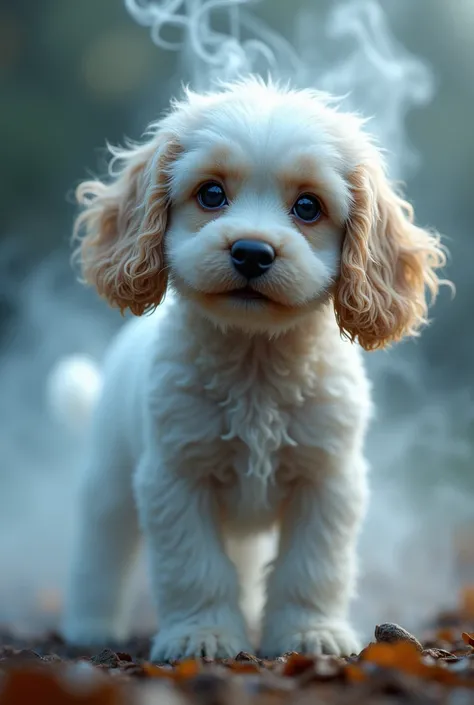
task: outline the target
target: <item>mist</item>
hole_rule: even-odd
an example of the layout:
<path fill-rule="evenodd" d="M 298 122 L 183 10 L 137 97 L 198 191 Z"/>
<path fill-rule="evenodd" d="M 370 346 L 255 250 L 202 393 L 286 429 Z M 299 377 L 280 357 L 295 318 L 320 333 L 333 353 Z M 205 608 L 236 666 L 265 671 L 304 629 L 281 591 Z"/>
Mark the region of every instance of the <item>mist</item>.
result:
<path fill-rule="evenodd" d="M 361 575 L 359 595 L 353 607 L 354 621 L 367 637 L 377 622 L 397 621 L 415 630 L 440 610 L 455 603 L 461 584 L 474 578 L 457 557 L 458 534 L 474 523 L 472 464 L 474 409 L 471 378 L 431 361 L 445 334 L 444 319 L 467 320 L 466 271 L 458 266 L 459 290 L 456 300 L 445 290 L 432 326 L 419 342 L 402 344 L 388 352 L 365 355 L 374 390 L 377 412 L 366 445 L 371 466 L 372 502 L 361 540 Z M 79 352 L 100 360 L 113 332 L 122 324 L 122 319 L 75 282 L 63 238 L 24 275 L 15 276 L 15 266 L 25 255 L 14 234 L 3 238 L 0 254 L 0 295 L 13 312 L 4 328 L 0 358 L 0 440 L 1 454 L 0 533 L 0 621 L 21 630 L 56 626 L 75 517 L 75 497 L 81 462 L 81 439 L 54 418 L 47 407 L 45 390 L 49 373 L 64 355 Z M 385 149 L 393 178 L 413 181 L 427 166 L 409 138 L 409 125 L 417 111 L 427 110 L 438 93 L 437 75 L 427 61 L 405 47 L 394 31 L 408 11 L 408 0 L 385 12 L 386 3 L 367 0 L 327 3 L 325 13 L 312 2 L 291 3 L 299 9 L 290 14 L 281 3 L 262 2 L 198 0 L 168 4 L 168 11 L 156 2 L 124 0 L 129 22 L 142 28 L 141 41 L 152 45 L 157 66 L 169 52 L 174 53 L 173 73 L 159 84 L 160 101 L 164 105 L 183 79 L 199 91 L 210 87 L 216 81 L 255 71 L 340 95 L 343 107 L 371 117 L 369 126 Z M 149 621 L 144 572 L 138 577 L 137 624 L 145 629 Z M 149 121 L 156 103 L 145 96 L 130 118 L 138 136 L 147 124 L 138 122 L 145 112 Z M 434 226 L 437 207 L 424 197 L 422 213 Z M 451 334 L 453 346 L 463 350 L 462 333 Z"/>

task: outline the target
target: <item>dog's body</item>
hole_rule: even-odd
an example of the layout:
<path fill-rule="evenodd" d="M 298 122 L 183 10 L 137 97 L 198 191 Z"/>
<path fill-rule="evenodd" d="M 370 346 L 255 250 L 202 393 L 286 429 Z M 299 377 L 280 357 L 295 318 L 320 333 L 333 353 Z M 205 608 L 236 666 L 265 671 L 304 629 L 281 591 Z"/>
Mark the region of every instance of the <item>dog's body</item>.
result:
<path fill-rule="evenodd" d="M 356 339 L 369 350 L 413 333 L 425 317 L 424 284 L 436 290 L 435 268 L 444 260 L 435 238 L 411 224 L 409 208 L 385 183 L 378 153 L 360 133 L 360 121 L 335 112 L 313 95 L 283 91 L 254 82 L 245 82 L 214 96 L 192 96 L 161 123 L 151 141 L 120 155 L 126 166 L 110 186 L 95 181 L 83 190 L 93 195 L 79 221 L 88 230 L 80 252 L 84 274 L 112 304 L 139 314 L 162 301 L 169 268 L 174 292 L 152 315 L 126 325 L 107 357 L 101 396 L 93 418 L 79 537 L 64 620 L 65 637 L 78 644 L 122 636 L 123 592 L 141 527 L 145 537 L 160 628 L 152 650 L 154 660 L 198 655 L 229 656 L 250 648 L 239 601 L 237 570 L 226 552 L 227 540 L 246 539 L 277 526 L 281 535 L 277 555 L 269 575 L 260 649 L 267 657 L 291 650 L 350 654 L 358 645 L 346 618 L 356 574 L 356 541 L 366 505 L 367 487 L 363 443 L 370 412 L 369 389 Z"/>
<path fill-rule="evenodd" d="M 118 597 L 138 539 L 132 486 L 145 533 L 153 537 L 151 566 L 154 595 L 170 590 L 170 597 L 158 599 L 160 633 L 153 655 L 158 659 L 200 653 L 234 654 L 249 647 L 237 602 L 238 588 L 235 572 L 225 555 L 222 540 L 245 538 L 270 529 L 286 515 L 283 539 L 298 548 L 298 553 L 284 551 L 275 568 L 262 646 L 266 655 L 292 650 L 355 650 L 355 638 L 340 624 L 354 583 L 354 543 L 365 505 L 366 485 L 363 440 L 369 409 L 368 389 L 358 348 L 341 339 L 330 307 L 313 318 L 308 329 L 294 330 L 277 340 L 213 332 L 211 323 L 196 318 L 192 308 L 177 300 L 164 303 L 157 313 L 126 326 L 107 357 L 101 398 L 92 425 L 92 455 L 88 469 L 81 560 L 73 578 L 72 609 L 65 632 L 78 643 L 124 636 Z"/>

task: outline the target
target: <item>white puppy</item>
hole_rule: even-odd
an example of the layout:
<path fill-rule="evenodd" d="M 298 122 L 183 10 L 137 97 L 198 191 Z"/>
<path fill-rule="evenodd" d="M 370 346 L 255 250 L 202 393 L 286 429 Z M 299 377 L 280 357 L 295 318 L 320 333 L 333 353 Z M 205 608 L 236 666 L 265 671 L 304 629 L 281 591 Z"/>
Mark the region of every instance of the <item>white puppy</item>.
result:
<path fill-rule="evenodd" d="M 162 304 L 155 313 L 125 325 L 106 358 L 102 391 L 93 418 L 80 521 L 63 626 L 65 637 L 73 643 L 95 643 L 123 637 L 124 593 L 141 528 L 147 548 L 152 589 L 160 625 L 150 656 L 156 660 L 197 656 L 226 657 L 251 648 L 239 602 L 240 588 L 235 565 L 226 551 L 227 540 L 247 539 L 277 526 L 280 534 L 277 556 L 268 574 L 260 651 L 270 657 L 289 650 L 348 654 L 358 650 L 358 641 L 346 619 L 356 574 L 356 543 L 368 496 L 363 440 L 370 413 L 370 394 L 358 344 L 370 351 L 416 333 L 426 319 L 425 288 L 438 292 L 436 269 L 445 263 L 438 237 L 413 225 L 411 207 L 391 189 L 380 154 L 356 116 L 339 112 L 329 97 L 313 91 L 292 91 L 249 79 L 204 96 L 190 93 L 148 131 L 146 141 L 114 152 L 109 182 L 90 181 L 80 185 L 77 196 L 84 207 L 77 220 L 78 252 L 84 278 L 112 305 L 140 316 Z"/>

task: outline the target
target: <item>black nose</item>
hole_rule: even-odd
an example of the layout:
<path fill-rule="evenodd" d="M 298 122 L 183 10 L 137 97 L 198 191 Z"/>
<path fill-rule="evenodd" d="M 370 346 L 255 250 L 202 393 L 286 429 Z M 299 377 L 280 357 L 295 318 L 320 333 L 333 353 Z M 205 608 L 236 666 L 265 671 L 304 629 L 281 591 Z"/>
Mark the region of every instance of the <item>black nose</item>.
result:
<path fill-rule="evenodd" d="M 255 240 L 239 240 L 232 245 L 231 252 L 231 257 L 233 264 L 237 271 L 248 279 L 259 277 L 265 273 L 271 266 L 275 259 L 275 251 L 269 244 Z"/>

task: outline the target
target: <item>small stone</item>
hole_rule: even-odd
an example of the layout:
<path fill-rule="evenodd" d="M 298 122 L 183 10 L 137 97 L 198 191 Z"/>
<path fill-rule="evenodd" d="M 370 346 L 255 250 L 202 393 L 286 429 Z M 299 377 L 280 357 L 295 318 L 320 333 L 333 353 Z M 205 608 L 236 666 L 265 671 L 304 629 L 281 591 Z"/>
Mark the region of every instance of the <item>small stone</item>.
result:
<path fill-rule="evenodd" d="M 377 642 L 394 643 L 402 641 L 407 641 L 411 643 L 421 652 L 424 650 L 420 642 L 410 633 L 402 627 L 394 623 L 384 623 L 375 627 L 375 637 Z"/>
<path fill-rule="evenodd" d="M 117 668 L 120 660 L 116 653 L 109 649 L 105 649 L 95 656 L 91 657 L 91 663 L 97 666 L 105 666 L 109 668 Z"/>

